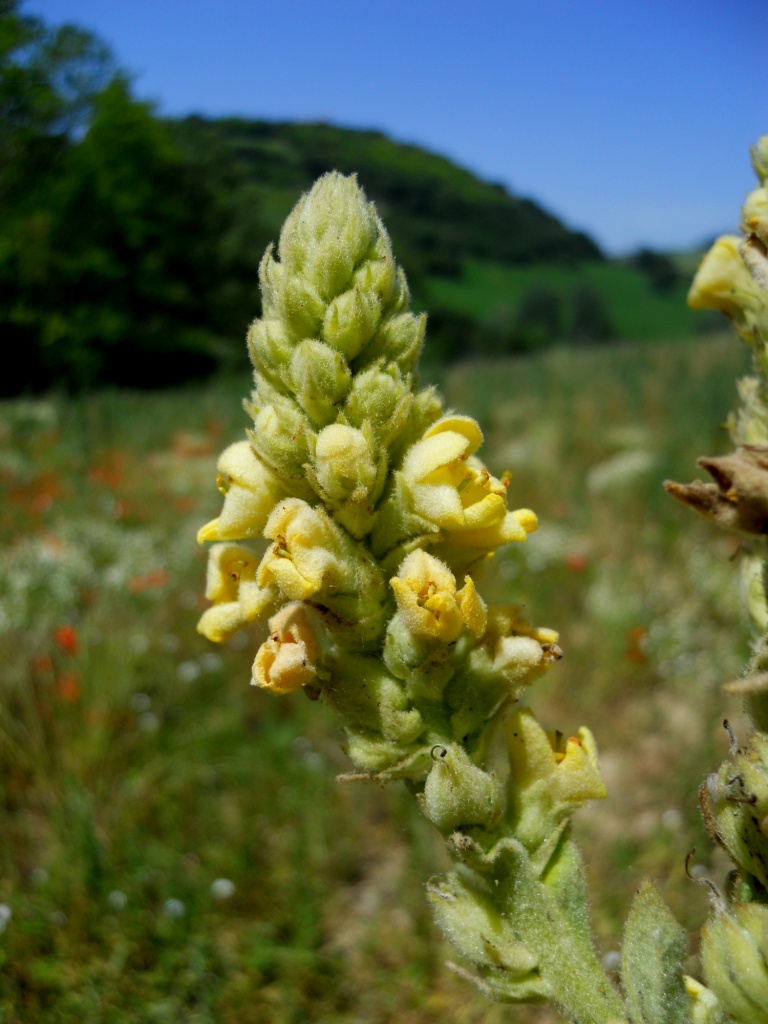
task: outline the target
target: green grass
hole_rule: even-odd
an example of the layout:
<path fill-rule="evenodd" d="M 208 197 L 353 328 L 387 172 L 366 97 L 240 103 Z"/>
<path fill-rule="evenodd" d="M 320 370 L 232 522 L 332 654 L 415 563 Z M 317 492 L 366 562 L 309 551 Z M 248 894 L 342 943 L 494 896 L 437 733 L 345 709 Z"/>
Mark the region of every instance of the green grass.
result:
<path fill-rule="evenodd" d="M 0 408 L 0 528 L 4 545 L 0 588 L 0 768 L 4 782 L 0 813 L 0 899 L 13 913 L 0 937 L 0 1020 L 5 1024 L 130 1024 L 139 1020 L 161 1024 L 422 1024 L 552 1020 L 545 1011 L 492 1008 L 443 966 L 450 953 L 432 926 L 423 895 L 424 881 L 445 866 L 444 853 L 401 787 L 338 786 L 334 777 L 348 768 L 330 710 L 296 695 L 279 699 L 248 686 L 257 631 L 216 650 L 196 633 L 206 563 L 194 532 L 220 505 L 214 485 L 216 453 L 247 425 L 238 398 L 249 387 L 245 378 L 160 394 L 102 393 L 81 401 L 5 402 Z M 509 499 L 540 514 L 540 532 L 501 553 L 480 587 L 489 599 L 521 601 L 534 621 L 560 629 L 565 659 L 530 695 L 544 723 L 570 733 L 588 723 L 598 738 L 610 798 L 576 816 L 596 894 L 596 920 L 604 949 L 616 949 L 623 916 L 643 873 L 651 875 L 688 928 L 695 929 L 706 913 L 706 893 L 683 874 L 689 848 L 719 882 L 722 865 L 699 825 L 695 788 L 728 747 L 719 725 L 725 711 L 739 726 L 738 710 L 718 690 L 745 659 L 749 631 L 737 596 L 738 546 L 666 499 L 659 480 L 695 476 L 695 457 L 727 448 L 722 422 L 735 400 L 734 378 L 747 368 L 745 350 L 728 337 L 576 350 L 556 349 L 536 358 L 464 365 L 442 375 L 449 402 L 481 419 L 490 467 L 515 472 Z"/>
<path fill-rule="evenodd" d="M 476 261 L 467 261 L 460 279 L 432 278 L 428 284 L 426 307 L 438 307 L 466 314 L 481 320 L 496 308 L 516 309 L 524 293 L 533 285 L 547 285 L 567 302 L 574 287 L 586 282 L 601 291 L 618 337 L 631 340 L 663 339 L 691 335 L 701 326 L 702 316 L 687 308 L 685 301 L 688 284 L 682 283 L 663 293 L 653 289 L 644 275 L 629 266 L 613 263 L 584 263 L 573 266 L 545 264 L 514 267 Z"/>

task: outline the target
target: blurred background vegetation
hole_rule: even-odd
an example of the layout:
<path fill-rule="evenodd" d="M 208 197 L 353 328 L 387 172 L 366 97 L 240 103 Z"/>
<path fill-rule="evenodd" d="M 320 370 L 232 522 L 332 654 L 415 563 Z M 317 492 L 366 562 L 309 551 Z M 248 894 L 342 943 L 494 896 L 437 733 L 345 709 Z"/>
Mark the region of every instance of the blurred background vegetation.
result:
<path fill-rule="evenodd" d="M 696 845 L 695 870 L 717 877 L 723 866 L 702 831 L 695 790 L 726 749 L 720 683 L 738 674 L 750 639 L 738 592 L 741 548 L 669 502 L 659 484 L 664 477 L 688 478 L 697 455 L 725 449 L 724 419 L 735 400 L 734 379 L 748 368 L 744 347 L 686 309 L 684 296 L 696 256 L 642 252 L 614 261 L 536 206 L 415 147 L 329 125 L 159 119 L 100 41 L 74 27 L 52 28 L 21 14 L 15 0 L 0 0 L 0 323 L 8 355 L 0 379 L 0 778 L 0 1023 L 5 1024 L 409 1024 L 550 1022 L 548 1011 L 492 1007 L 444 968 L 449 952 L 430 922 L 422 886 L 444 863 L 441 847 L 399 787 L 339 786 L 333 779 L 348 768 L 336 723 L 327 710 L 300 697 L 277 699 L 247 686 L 259 635 L 243 635 L 217 650 L 196 634 L 206 565 L 194 532 L 217 512 L 215 457 L 247 425 L 239 400 L 249 389 L 243 332 L 258 310 L 257 263 L 301 190 L 326 168 L 354 171 L 377 203 L 429 324 L 425 378 L 441 385 L 450 403 L 479 418 L 492 471 L 514 470 L 510 501 L 536 509 L 543 525 L 527 544 L 500 552 L 482 585 L 487 599 L 520 602 L 534 621 L 560 629 L 565 658 L 531 696 L 544 723 L 570 733 L 586 722 L 597 734 L 610 799 L 576 816 L 595 890 L 595 916 L 602 950 L 614 964 L 623 917 L 642 874 L 650 874 L 686 927 L 694 931 L 706 913 L 707 893 L 685 877 L 684 856 Z"/>
<path fill-rule="evenodd" d="M 690 334 L 694 323 L 683 302 L 691 258 L 644 251 L 622 260 L 608 260 L 585 234 L 573 232 L 530 200 L 518 198 L 440 157 L 369 131 L 346 130 L 327 124 L 279 124 L 239 119 L 162 119 L 132 94 L 131 80 L 102 42 L 75 26 L 52 27 L 21 13 L 17 0 L 0 0 L 0 330 L 13 357 L 0 376 L 0 394 L 9 395 L 58 387 L 81 391 L 105 384 L 151 388 L 241 366 L 243 332 L 258 311 L 257 267 L 266 245 L 277 238 L 283 220 L 301 192 L 327 169 L 356 173 L 387 224 L 399 259 L 407 270 L 417 308 L 430 310 L 430 353 L 435 362 L 534 351 L 562 341 L 578 344 Z"/>

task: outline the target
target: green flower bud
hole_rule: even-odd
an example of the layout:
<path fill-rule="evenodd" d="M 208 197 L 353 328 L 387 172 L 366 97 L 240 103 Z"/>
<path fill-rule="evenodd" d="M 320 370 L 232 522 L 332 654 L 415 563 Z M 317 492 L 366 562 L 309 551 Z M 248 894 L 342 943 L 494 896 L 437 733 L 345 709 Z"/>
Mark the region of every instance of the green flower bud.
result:
<path fill-rule="evenodd" d="M 396 270 L 395 282 L 391 296 L 387 304 L 387 313 L 393 316 L 408 310 L 411 298 L 406 276 L 402 268 L 398 266 Z"/>
<path fill-rule="evenodd" d="M 703 972 L 707 983 L 734 1024 L 768 1024 L 768 907 L 755 903 L 734 905 L 727 911 L 718 909 L 703 928 L 701 953 Z"/>
<path fill-rule="evenodd" d="M 379 732 L 356 727 L 348 727 L 345 750 L 349 758 L 361 771 L 373 774 L 379 781 L 387 781 L 398 778 L 403 778 L 415 782 L 423 779 L 431 764 L 430 747 L 422 745 L 418 741 L 408 744 L 386 740 Z"/>
<path fill-rule="evenodd" d="M 379 359 L 396 364 L 403 373 L 410 372 L 418 361 L 423 345 L 426 326 L 426 314 L 417 315 L 406 311 L 383 317 L 372 339 L 358 360 L 359 369 Z"/>
<path fill-rule="evenodd" d="M 499 783 L 494 773 L 487 773 L 473 763 L 464 749 L 457 743 L 447 746 L 436 746 L 432 752 L 434 762 L 419 799 L 425 814 L 442 833 L 450 833 L 457 829 L 478 825 L 490 828 L 501 814 L 501 797 Z"/>
<path fill-rule="evenodd" d="M 262 318 L 272 320 L 279 319 L 279 296 L 284 275 L 284 267 L 273 257 L 273 246 L 269 245 L 266 250 L 259 266 L 259 280 L 262 299 Z"/>
<path fill-rule="evenodd" d="M 344 414 L 353 426 L 361 428 L 365 422 L 370 423 L 377 444 L 388 447 L 395 438 L 403 431 L 408 420 L 412 399 L 410 378 L 403 378 L 395 365 L 391 364 L 385 368 L 375 364 L 354 377 L 344 405 Z"/>
<path fill-rule="evenodd" d="M 252 365 L 263 373 L 273 386 L 282 392 L 286 390 L 284 378 L 285 368 L 289 364 L 296 342 L 286 330 L 280 319 L 262 319 L 253 321 L 248 331 L 247 343 Z"/>
<path fill-rule="evenodd" d="M 755 876 L 764 887 L 768 888 L 768 736 L 756 732 L 737 754 L 723 763 L 717 773 L 710 776 L 701 791 L 702 808 L 707 825 L 716 840 L 722 844 L 736 864 L 745 871 Z"/>
<path fill-rule="evenodd" d="M 470 884 L 454 873 L 440 878 L 432 879 L 427 885 L 427 893 L 437 923 L 445 935 L 461 954 L 476 966 L 497 970 L 502 969 L 516 979 L 529 974 L 538 967 L 538 960 L 519 939 L 511 925 L 505 920 L 493 898 L 494 895 Z"/>
<path fill-rule="evenodd" d="M 414 393 L 407 421 L 404 429 L 390 446 L 391 463 L 395 466 L 399 465 L 406 450 L 424 435 L 427 430 L 443 415 L 444 411 L 443 401 L 433 386 Z"/>
<path fill-rule="evenodd" d="M 336 519 L 357 539 L 362 538 L 372 527 L 374 519 L 374 507 L 381 495 L 387 471 L 386 452 L 381 452 L 378 459 L 374 459 L 373 451 L 376 447 L 369 430 L 364 432 L 338 422 L 324 428 L 312 443 L 312 465 L 308 472 L 309 478 L 326 505 L 334 511 Z"/>
<path fill-rule="evenodd" d="M 405 688 L 388 674 L 378 659 L 347 654 L 342 654 L 333 660 L 331 674 L 323 689 L 323 695 L 349 723 L 381 734 L 386 741 L 401 744 L 411 744 L 424 732 L 425 726 L 419 711 L 411 706 Z"/>
<path fill-rule="evenodd" d="M 356 285 L 366 292 L 374 293 L 384 308 L 391 301 L 395 293 L 396 278 L 397 273 L 389 239 L 382 223 L 376 218 L 379 237 L 368 258 L 355 272 L 354 279 Z"/>
<path fill-rule="evenodd" d="M 279 249 L 281 261 L 295 273 L 303 273 L 318 292 L 328 301 L 349 286 L 354 269 L 362 262 L 376 242 L 381 227 L 377 217 L 354 176 L 346 176 L 332 171 L 320 178 L 309 192 L 302 197 L 287 219 L 281 232 Z"/>
<path fill-rule="evenodd" d="M 277 310 L 287 329 L 298 338 L 309 338 L 318 337 L 326 310 L 326 305 L 312 284 L 298 274 L 286 274 L 283 277 L 281 290 L 278 294 Z"/>
<path fill-rule="evenodd" d="M 305 340 L 297 346 L 291 355 L 289 377 L 292 389 L 299 404 L 316 426 L 324 426 L 331 423 L 337 418 L 338 408 L 350 388 L 351 376 L 348 364 L 342 355 L 322 342 L 315 340 Z"/>
<path fill-rule="evenodd" d="M 309 448 L 308 444 L 309 424 L 306 416 L 293 399 L 277 392 L 260 378 L 253 402 L 245 404 L 254 421 L 254 430 L 247 433 L 252 447 L 259 457 L 295 492 L 308 497 L 312 492 L 306 482 L 305 466 L 309 460 Z"/>
<path fill-rule="evenodd" d="M 365 291 L 358 285 L 333 299 L 327 309 L 322 326 L 322 337 L 330 346 L 344 354 L 349 359 L 353 359 L 370 340 L 381 315 L 381 305 L 375 294 Z"/>

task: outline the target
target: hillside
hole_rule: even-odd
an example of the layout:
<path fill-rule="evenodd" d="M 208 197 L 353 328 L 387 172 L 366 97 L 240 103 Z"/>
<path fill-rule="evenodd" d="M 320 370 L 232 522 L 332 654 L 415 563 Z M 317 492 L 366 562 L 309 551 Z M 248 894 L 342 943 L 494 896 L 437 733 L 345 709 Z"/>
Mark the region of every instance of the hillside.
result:
<path fill-rule="evenodd" d="M 243 199 L 256 204 L 263 224 L 274 238 L 299 193 L 306 190 L 319 175 L 331 169 L 356 174 L 377 207 L 392 236 L 395 252 L 415 285 L 427 275 L 458 275 L 465 260 L 472 258 L 503 264 L 538 262 L 563 263 L 602 260 L 602 255 L 596 244 L 584 234 L 572 231 L 534 202 L 511 195 L 502 185 L 487 183 L 447 159 L 415 146 L 396 142 L 380 132 L 352 130 L 321 123 L 276 123 L 238 119 L 210 120 L 194 117 L 172 124 L 175 135 L 195 160 L 205 159 L 231 171 L 236 164 L 241 181 Z"/>
<path fill-rule="evenodd" d="M 650 252 L 621 264 L 607 260 L 589 237 L 569 229 L 531 200 L 513 196 L 500 185 L 487 183 L 445 158 L 373 133 L 319 124 L 281 124 L 241 120 L 159 120 L 151 106 L 135 101 L 125 80 L 116 79 L 93 97 L 87 130 L 71 136 L 29 126 L 12 137 L 15 173 L 5 183 L 6 212 L 0 223 L 0 330 L 19 357 L 0 383 L 0 393 L 8 395 L 57 387 L 84 390 L 107 384 L 148 388 L 204 377 L 219 369 L 245 369 L 243 335 L 259 308 L 257 277 L 260 258 L 299 195 L 326 169 L 355 173 L 379 208 L 410 283 L 415 308 L 429 310 L 429 351 L 435 361 L 536 351 L 555 343 L 594 343 L 692 333 L 692 321 L 684 307 L 685 279 L 668 259 Z"/>

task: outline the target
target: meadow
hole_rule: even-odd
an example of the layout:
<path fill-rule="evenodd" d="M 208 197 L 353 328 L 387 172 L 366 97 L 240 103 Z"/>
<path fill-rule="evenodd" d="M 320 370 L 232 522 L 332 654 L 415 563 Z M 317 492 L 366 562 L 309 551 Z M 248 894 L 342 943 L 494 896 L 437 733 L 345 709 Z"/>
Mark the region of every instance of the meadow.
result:
<path fill-rule="evenodd" d="M 635 341 L 660 340 L 691 335 L 712 325 L 710 318 L 690 310 L 686 304 L 686 295 L 696 262 L 689 268 L 685 262 L 687 254 L 680 259 L 679 278 L 664 289 L 652 288 L 646 276 L 625 262 L 615 261 L 548 264 L 531 262 L 516 266 L 477 260 L 466 260 L 460 277 L 451 278 L 435 276 L 426 284 L 427 307 L 463 314 L 479 322 L 487 320 L 490 311 L 498 316 L 515 311 L 533 290 L 543 288 L 567 307 L 576 289 L 588 286 L 599 298 L 618 338 Z"/>
<path fill-rule="evenodd" d="M 5 401 L 0 406 L 0 665 L 0 769 L 4 781 L 0 813 L 0 1024 L 235 1024 L 494 1024 L 506 1020 L 546 1024 L 550 1011 L 492 1006 L 443 966 L 451 954 L 431 922 L 423 891 L 427 878 L 446 867 L 442 848 L 401 788 L 336 783 L 348 766 L 333 713 L 299 695 L 277 698 L 248 686 L 258 637 L 241 635 L 217 649 L 194 631 L 204 600 L 205 557 L 194 536 L 221 504 L 214 485 L 216 453 L 247 426 L 239 399 L 249 388 L 244 375 L 161 393 L 100 392 L 88 397 Z M 525 359 L 460 364 L 437 375 L 449 402 L 478 418 L 486 435 L 485 458 L 493 471 L 513 470 L 510 505 L 534 507 L 542 525 L 526 544 L 502 550 L 480 587 L 487 599 L 521 602 L 534 622 L 559 629 L 565 658 L 529 695 L 545 725 L 570 733 L 587 723 L 597 735 L 609 797 L 575 817 L 592 881 L 599 946 L 612 964 L 631 895 L 648 874 L 689 931 L 706 916 L 707 891 L 685 875 L 685 857 L 694 846 L 693 873 L 721 880 L 725 865 L 704 834 L 697 810 L 697 787 L 727 750 L 723 715 L 740 725 L 738 704 L 719 690 L 744 665 L 751 633 L 739 595 L 740 543 L 694 518 L 665 495 L 660 481 L 694 477 L 696 456 L 727 451 L 726 414 L 736 404 L 735 379 L 749 369 L 746 350 L 728 334 L 578 349 L 558 348 Z"/>

